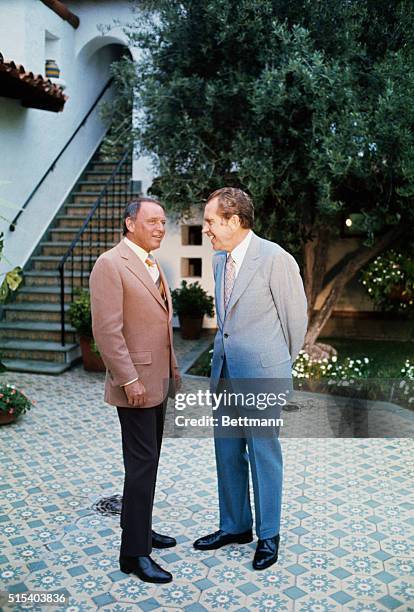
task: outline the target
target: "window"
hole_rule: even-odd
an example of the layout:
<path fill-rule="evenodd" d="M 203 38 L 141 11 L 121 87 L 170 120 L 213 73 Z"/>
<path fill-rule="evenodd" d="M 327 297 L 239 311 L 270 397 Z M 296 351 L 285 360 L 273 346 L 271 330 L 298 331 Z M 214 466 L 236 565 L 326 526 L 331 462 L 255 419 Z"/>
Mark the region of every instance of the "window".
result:
<path fill-rule="evenodd" d="M 202 225 L 181 225 L 181 239 L 182 245 L 186 246 L 191 245 L 202 245 Z"/>
<path fill-rule="evenodd" d="M 185 278 L 186 277 L 196 277 L 201 278 L 202 274 L 202 258 L 181 258 L 181 276 Z"/>

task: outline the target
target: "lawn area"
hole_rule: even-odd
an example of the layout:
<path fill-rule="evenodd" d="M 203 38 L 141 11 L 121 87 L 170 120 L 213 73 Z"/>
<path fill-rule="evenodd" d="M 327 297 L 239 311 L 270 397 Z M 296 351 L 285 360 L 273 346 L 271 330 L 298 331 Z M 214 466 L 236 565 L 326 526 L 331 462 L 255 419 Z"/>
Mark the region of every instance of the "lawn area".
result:
<path fill-rule="evenodd" d="M 338 352 L 338 362 L 343 361 L 348 357 L 352 359 L 360 359 L 367 357 L 370 363 L 369 368 L 369 373 L 370 377 L 375 378 L 379 376 L 387 378 L 399 378 L 401 369 L 407 359 L 414 362 L 414 342 L 385 341 L 327 338 L 321 338 L 320 341 L 334 346 Z M 210 376 L 211 347 L 204 352 L 193 365 L 187 373 L 202 376 Z"/>

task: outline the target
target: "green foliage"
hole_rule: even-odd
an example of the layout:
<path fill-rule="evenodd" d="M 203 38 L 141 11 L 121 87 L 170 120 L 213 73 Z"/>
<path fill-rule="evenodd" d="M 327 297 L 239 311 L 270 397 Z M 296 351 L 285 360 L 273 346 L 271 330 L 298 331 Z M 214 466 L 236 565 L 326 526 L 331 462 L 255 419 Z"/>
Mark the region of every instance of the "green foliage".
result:
<path fill-rule="evenodd" d="M 198 281 L 194 283 L 187 284 L 186 280 L 182 280 L 181 287 L 171 291 L 172 300 L 175 314 L 179 316 L 185 315 L 196 316 L 207 315 L 210 317 L 214 317 L 214 302 L 213 297 L 208 295 L 206 291 L 201 286 Z"/>
<path fill-rule="evenodd" d="M 412 257 L 404 253 L 391 249 L 374 259 L 369 265 L 364 268 L 361 274 L 361 281 L 374 303 L 380 310 L 410 314 L 414 314 L 414 261 Z"/>
<path fill-rule="evenodd" d="M 408 229 L 413 221 L 414 210 L 409 201 L 414 193 L 414 104 L 414 77 L 413 44 L 414 5 L 406 0 L 364 0 L 345 2 L 297 0 L 209 0 L 205 2 L 161 0 L 143 3 L 149 10 L 127 29 L 130 42 L 142 51 L 138 65 L 125 59 L 116 77 L 122 92 L 115 106 L 121 107 L 134 89 L 138 123 L 131 136 L 142 152 L 152 157 L 159 171 L 152 189 L 170 208 L 184 215 L 192 204 L 200 205 L 209 192 L 224 185 L 240 186 L 252 195 L 256 206 L 256 229 L 263 235 L 277 241 L 297 253 L 319 226 L 333 237 L 337 236 L 347 215 L 362 212 L 366 244 L 370 244 L 385 227 L 403 222 Z"/>
<path fill-rule="evenodd" d="M 2 274 L 4 278 L 0 285 L 0 304 L 4 304 L 10 296 L 11 292 L 15 292 L 20 285 L 23 279 L 23 273 L 21 267 L 17 266 L 7 272 Z M 4 253 L 4 232 L 0 232 L 0 262 L 4 260 L 9 263 Z M 21 210 L 13 204 L 2 198 L 0 198 L 0 206 L 2 211 L 4 208 L 17 210 Z M 10 219 L 2 214 L 0 214 L 0 219 L 9 223 L 11 223 Z M 6 181 L 0 181 L 0 186 L 6 184 Z"/>
<path fill-rule="evenodd" d="M 20 391 L 12 385 L 2 383 L 0 386 L 0 412 L 2 413 L 14 415 L 17 417 L 23 414 L 31 408 L 32 402 Z"/>
<path fill-rule="evenodd" d="M 82 289 L 78 289 L 75 294 L 75 298 L 69 307 L 69 319 L 71 324 L 77 331 L 80 335 L 92 338 L 92 323 L 90 299 L 89 291 Z"/>

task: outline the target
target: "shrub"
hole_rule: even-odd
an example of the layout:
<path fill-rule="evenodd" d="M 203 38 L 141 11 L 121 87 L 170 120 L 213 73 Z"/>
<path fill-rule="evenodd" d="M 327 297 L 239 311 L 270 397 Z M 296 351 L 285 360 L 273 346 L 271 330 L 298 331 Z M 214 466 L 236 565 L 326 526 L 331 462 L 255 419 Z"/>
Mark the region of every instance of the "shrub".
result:
<path fill-rule="evenodd" d="M 25 413 L 31 408 L 32 403 L 24 394 L 24 393 L 16 389 L 14 385 L 1 383 L 0 386 L 0 413 L 14 415 L 17 417 Z"/>
<path fill-rule="evenodd" d="M 213 297 L 208 295 L 208 294 L 201 286 L 198 281 L 194 283 L 187 284 L 186 280 L 182 280 L 181 287 L 171 291 L 172 300 L 175 314 L 179 316 L 185 315 L 194 316 L 208 315 L 210 317 L 214 317 L 214 302 Z"/>

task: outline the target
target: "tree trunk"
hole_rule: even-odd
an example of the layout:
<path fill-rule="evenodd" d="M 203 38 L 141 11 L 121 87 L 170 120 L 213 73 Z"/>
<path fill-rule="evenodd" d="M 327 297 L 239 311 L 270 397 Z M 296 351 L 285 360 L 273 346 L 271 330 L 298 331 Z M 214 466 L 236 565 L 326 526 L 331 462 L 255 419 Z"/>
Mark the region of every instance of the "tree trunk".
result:
<path fill-rule="evenodd" d="M 322 288 L 326 270 L 327 253 L 329 245 L 329 233 L 322 228 L 307 228 L 308 233 L 312 236 L 312 240 L 306 241 L 304 249 L 304 285 L 308 303 L 308 320 L 310 320 L 315 307 L 316 300 Z"/>
<path fill-rule="evenodd" d="M 343 259 L 345 263 L 342 268 L 339 265 L 339 271 L 332 281 L 330 289 L 319 310 L 311 314 L 304 345 L 305 350 L 310 354 L 317 357 L 326 356 L 331 352 L 329 345 L 325 345 L 317 346 L 316 341 L 322 329 L 330 317 L 335 306 L 345 286 L 355 275 L 362 267 L 388 247 L 403 233 L 403 229 L 398 227 L 391 230 L 383 236 L 371 247 L 362 247 L 356 250 L 351 257 L 348 253 Z M 315 276 L 317 279 L 319 274 L 319 270 L 317 270 Z M 324 289 L 321 283 L 320 290 Z M 311 298 L 313 301 L 313 296 L 311 293 Z M 316 297 L 313 304 L 313 306 L 316 301 Z"/>

